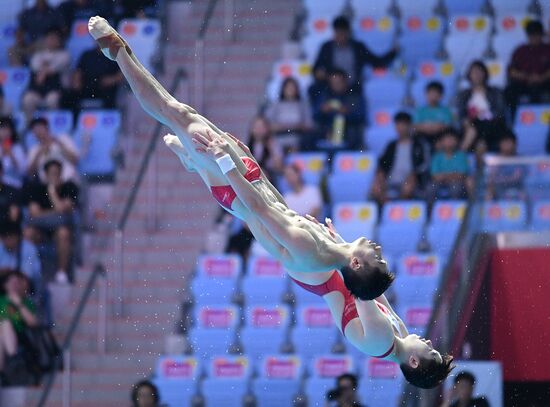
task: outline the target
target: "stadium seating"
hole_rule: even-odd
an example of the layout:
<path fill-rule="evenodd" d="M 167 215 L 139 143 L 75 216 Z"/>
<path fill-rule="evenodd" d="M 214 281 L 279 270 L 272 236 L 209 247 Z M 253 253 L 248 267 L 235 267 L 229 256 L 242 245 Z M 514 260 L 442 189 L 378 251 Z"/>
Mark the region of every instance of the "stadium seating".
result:
<path fill-rule="evenodd" d="M 406 83 L 404 79 L 396 77 L 389 77 L 385 78 L 372 78 L 364 87 L 364 95 L 370 109 L 389 108 L 402 105 L 407 91 Z"/>
<path fill-rule="evenodd" d="M 499 201 L 497 202 L 488 202 L 484 203 L 482 208 L 483 224 L 483 230 L 490 233 L 494 233 L 506 231 L 517 231 L 525 228 L 527 221 L 527 211 L 525 203 L 522 201 Z"/>
<path fill-rule="evenodd" d="M 365 44 L 369 50 L 378 55 L 384 54 L 390 51 L 394 44 L 397 28 L 398 26 L 394 18 L 386 15 L 378 16 L 370 14 L 356 14 L 353 24 L 353 29 L 354 37 Z"/>
<path fill-rule="evenodd" d="M 531 211 L 530 220 L 531 218 L 530 225 L 531 229 L 536 231 L 545 230 L 550 230 L 550 200 L 542 200 L 533 203 Z"/>
<path fill-rule="evenodd" d="M 160 403 L 172 406 L 191 405 L 191 400 L 197 393 L 198 381 L 201 371 L 200 359 L 194 357 L 176 356 L 165 356 L 158 359 L 156 368 L 154 383 L 157 387 L 161 398 Z"/>
<path fill-rule="evenodd" d="M 88 20 L 78 20 L 73 23 L 68 41 L 66 46 L 71 56 L 71 66 L 74 67 L 78 64 L 79 59 L 83 52 L 96 47 L 96 43 L 90 35 L 88 31 Z"/>
<path fill-rule="evenodd" d="M 51 134 L 55 136 L 64 135 L 71 135 L 73 127 L 73 116 L 72 112 L 65 110 L 50 110 L 46 111 L 39 111 L 35 113 L 35 117 L 44 117 L 48 122 Z M 30 130 L 25 137 L 25 145 L 28 150 L 38 143 L 33 133 Z"/>
<path fill-rule="evenodd" d="M 200 306 L 195 308 L 195 325 L 191 330 L 189 336 L 189 342 L 193 349 L 195 355 L 204 359 L 214 355 L 222 355 L 226 353 L 233 342 L 236 327 L 239 321 L 238 311 L 235 306 L 220 305 L 218 306 L 213 305 L 209 306 Z"/>
<path fill-rule="evenodd" d="M 420 14 L 403 17 L 401 21 L 401 35 L 399 39 L 402 60 L 409 66 L 415 66 L 419 61 L 426 60 L 435 59 L 441 47 L 441 42 L 443 34 L 443 24 L 441 18 L 434 16 L 425 16 L 424 12 Z"/>
<path fill-rule="evenodd" d="M 491 4 L 495 15 L 512 14 L 520 14 L 528 12 L 527 8 L 530 2 L 529 1 L 507 0 L 491 0 Z M 539 3 L 545 3 L 543 1 Z"/>
<path fill-rule="evenodd" d="M 401 0 L 397 0 L 397 5 L 402 16 L 407 16 L 417 14 L 430 14 L 435 12 L 435 8 L 438 4 L 438 0 L 419 0 L 415 1 Z"/>
<path fill-rule="evenodd" d="M 273 101 L 278 100 L 279 98 L 282 83 L 287 77 L 291 77 L 297 80 L 300 86 L 301 94 L 305 97 L 308 88 L 312 81 L 311 66 L 306 60 L 288 60 L 284 61 L 280 61 L 274 64 L 271 76 L 271 80 L 268 83 L 266 91 L 268 100 Z"/>
<path fill-rule="evenodd" d="M 486 60 L 484 61 L 489 71 L 489 84 L 492 86 L 497 87 L 501 89 L 505 88 L 507 80 L 507 65 L 500 60 L 496 59 Z"/>
<path fill-rule="evenodd" d="M 402 380 L 398 365 L 394 363 L 373 358 L 366 358 L 361 367 L 361 377 L 358 390 L 361 400 L 368 401 L 369 407 L 385 407 L 398 405 L 398 401 L 401 394 L 401 388 Z"/>
<path fill-rule="evenodd" d="M 282 266 L 279 262 L 268 257 L 256 257 L 249 260 L 247 275 L 242 280 L 241 288 L 245 299 L 245 303 L 249 305 L 254 304 L 271 304 L 281 302 L 285 293 L 288 291 L 288 280 L 285 276 L 285 272 Z"/>
<path fill-rule="evenodd" d="M 336 327 L 329 309 L 325 304 L 316 306 L 310 305 L 301 306 L 297 312 L 297 324 L 291 331 L 291 339 L 294 346 L 294 351 L 301 356 L 304 361 L 308 361 L 313 357 L 321 354 L 330 353 L 333 346 L 341 334 Z"/>
<path fill-rule="evenodd" d="M 198 259 L 197 268 L 197 276 L 192 280 L 191 287 L 194 297 L 195 304 L 211 304 L 230 303 L 236 291 L 238 278 L 242 268 L 242 259 L 236 255 L 225 255 L 223 256 L 203 256 Z"/>
<path fill-rule="evenodd" d="M 13 22 L 9 22 L 0 25 L 0 47 L 4 51 L 0 53 L 0 67 L 4 67 L 8 66 L 8 50 L 13 44 L 15 40 L 15 36 L 16 26 Z"/>
<path fill-rule="evenodd" d="M 477 14 L 481 12 L 483 7 L 485 3 L 485 0 L 470 0 L 466 1 L 448 0 L 444 0 L 444 4 L 448 15 L 467 14 Z"/>
<path fill-rule="evenodd" d="M 328 187 L 331 203 L 362 201 L 366 199 L 370 190 L 376 169 L 376 159 L 372 154 L 355 152 L 341 152 L 334 155 L 332 172 L 328 177 Z"/>
<path fill-rule="evenodd" d="M 287 158 L 287 164 L 297 164 L 302 171 L 302 176 L 305 182 L 310 184 L 317 185 L 320 183 L 321 178 L 325 173 L 327 161 L 328 157 L 326 153 L 292 153 Z"/>
<path fill-rule="evenodd" d="M 248 381 L 251 375 L 252 370 L 249 360 L 244 356 L 221 356 L 212 358 L 209 365 L 207 376 L 201 383 L 201 393 L 204 397 L 206 406 L 241 405 L 243 399 L 248 392 Z"/>
<path fill-rule="evenodd" d="M 15 68 L 10 68 L 0 69 L 0 84 L 3 88 L 5 99 L 16 109 L 20 108 L 21 98 L 24 92 L 27 88 L 30 80 L 30 71 L 26 68 L 21 68 L 17 67 Z"/>
<path fill-rule="evenodd" d="M 386 204 L 383 209 L 382 219 L 378 231 L 378 240 L 382 247 L 383 253 L 395 258 L 401 254 L 415 251 L 420 239 L 422 233 L 422 229 L 426 220 L 426 203 L 422 201 L 395 201 Z"/>
<path fill-rule="evenodd" d="M 418 64 L 415 71 L 415 79 L 411 86 L 411 94 L 415 102 L 415 106 L 421 106 L 426 103 L 425 96 L 425 88 L 428 83 L 433 81 L 437 81 L 442 83 L 444 87 L 443 103 L 449 104 L 454 96 L 455 92 L 458 72 L 451 62 L 445 61 L 423 61 Z"/>
<path fill-rule="evenodd" d="M 429 305 L 433 302 L 434 296 L 438 286 L 441 268 L 440 260 L 438 256 L 433 254 L 411 254 L 402 256 L 398 264 L 398 270 L 396 280 L 392 286 L 397 298 L 397 306 L 401 307 L 404 305 Z"/>
<path fill-rule="evenodd" d="M 153 64 L 153 59 L 154 55 L 157 50 L 157 46 L 161 32 L 161 26 L 160 21 L 153 19 L 126 19 L 121 21 L 118 26 L 118 31 L 121 33 L 145 68 L 154 73 Z"/>
<path fill-rule="evenodd" d="M 80 172 L 87 177 L 92 177 L 109 175 L 113 175 L 115 170 L 115 164 L 112 154 L 117 142 L 121 119 L 119 111 L 113 110 L 95 110 L 91 111 L 82 111 L 79 116 L 76 131 L 74 136 L 75 141 L 81 152 L 84 152 L 81 157 L 79 163 Z"/>
<path fill-rule="evenodd" d="M 301 41 L 302 47 L 307 61 L 311 64 L 313 64 L 320 48 L 323 43 L 331 39 L 333 35 L 332 24 L 332 19 L 322 14 L 320 15 L 309 15 L 306 20 L 305 26 L 306 28 L 306 34 Z"/>
<path fill-rule="evenodd" d="M 336 384 L 336 378 L 345 373 L 355 372 L 354 361 L 349 355 L 324 355 L 317 357 L 311 361 L 309 369 L 310 376 L 305 385 L 305 393 L 310 407 L 321 407 L 325 406 L 327 392 L 334 388 Z"/>
<path fill-rule="evenodd" d="M 421 336 L 425 336 L 425 330 L 428 325 L 432 311 L 432 304 L 422 305 L 416 305 L 404 304 L 397 307 L 396 310 L 407 327 L 409 334 L 415 334 Z"/>
<path fill-rule="evenodd" d="M 427 238 L 432 251 L 440 255 L 443 259 L 447 257 L 453 247 L 455 239 L 457 235 L 464 216 L 466 205 L 466 201 L 441 201 L 435 203 L 431 216 L 430 222 L 427 228 Z"/>
<path fill-rule="evenodd" d="M 356 15 L 361 15 L 384 16 L 389 12 L 392 4 L 392 0 L 382 0 L 375 2 L 367 2 L 363 0 L 350 0 L 350 4 Z"/>
<path fill-rule="evenodd" d="M 371 202 L 348 202 L 335 205 L 333 209 L 332 219 L 337 230 L 344 240 L 350 242 L 361 237 L 366 237 L 373 240 L 374 234 L 374 229 L 378 220 L 378 208 L 376 204 Z"/>
<path fill-rule="evenodd" d="M 463 67 L 464 72 L 473 60 L 482 59 L 487 50 L 489 44 L 488 40 L 492 27 L 491 21 L 488 17 L 480 15 L 472 16 L 462 15 L 451 18 L 451 26 L 449 35 L 445 39 L 445 47 L 449 60 L 456 66 Z"/>
<path fill-rule="evenodd" d="M 518 154 L 525 155 L 538 155 L 545 150 L 546 136 L 550 122 L 550 105 L 525 105 L 519 107 L 516 113 L 514 129 L 518 139 Z"/>
<path fill-rule="evenodd" d="M 364 137 L 364 143 L 375 157 L 379 157 L 384 151 L 388 143 L 396 138 L 396 135 L 393 122 L 393 117 L 399 109 L 395 106 L 390 108 L 369 109 L 369 127 L 365 130 Z"/>
<path fill-rule="evenodd" d="M 265 357 L 260 368 L 259 377 L 253 380 L 252 387 L 253 391 L 256 396 L 258 407 L 270 407 L 291 406 L 294 398 L 297 394 L 299 390 L 300 384 L 299 380 L 303 373 L 303 367 L 302 362 L 299 357 L 293 356 L 274 355 Z"/>
<path fill-rule="evenodd" d="M 329 18 L 333 18 L 341 14 L 345 5 L 346 0 L 303 0 L 303 3 L 306 13 L 311 14 L 315 14 L 328 16 Z"/>
<path fill-rule="evenodd" d="M 520 45 L 525 42 L 524 38 L 520 36 L 513 34 L 501 33 L 493 36 L 491 45 L 497 57 L 505 63 L 508 64 L 511 60 L 514 50 Z"/>

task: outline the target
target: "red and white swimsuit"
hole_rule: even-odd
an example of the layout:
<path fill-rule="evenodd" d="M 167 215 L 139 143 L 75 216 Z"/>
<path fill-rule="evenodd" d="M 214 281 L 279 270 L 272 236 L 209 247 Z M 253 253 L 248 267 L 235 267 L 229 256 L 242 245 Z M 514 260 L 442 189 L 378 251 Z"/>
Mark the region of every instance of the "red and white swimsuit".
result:
<path fill-rule="evenodd" d="M 344 309 L 341 320 L 341 330 L 345 337 L 345 329 L 351 320 L 359 317 L 355 303 L 355 299 L 345 285 L 342 277 L 339 272 L 334 271 L 329 279 L 324 283 L 317 285 L 312 285 L 301 282 L 291 277 L 293 281 L 306 290 L 316 295 L 323 296 L 329 293 L 336 291 L 340 292 L 344 298 Z M 377 301 L 374 301 L 379 309 L 397 331 L 400 332 L 399 322 L 397 320 L 385 306 Z M 376 358 L 385 358 L 394 350 L 394 342 L 392 342 L 391 347 L 383 354 L 379 356 L 372 356 Z"/>
<path fill-rule="evenodd" d="M 235 199 L 237 195 L 233 189 L 230 185 L 226 185 L 222 186 L 211 186 L 211 192 L 213 196 L 220 205 L 228 210 L 232 211 L 232 204 Z M 248 157 L 243 157 L 242 160 L 248 170 L 244 176 L 248 181 L 252 183 L 260 180 L 262 175 L 261 170 L 259 166 L 255 161 Z"/>

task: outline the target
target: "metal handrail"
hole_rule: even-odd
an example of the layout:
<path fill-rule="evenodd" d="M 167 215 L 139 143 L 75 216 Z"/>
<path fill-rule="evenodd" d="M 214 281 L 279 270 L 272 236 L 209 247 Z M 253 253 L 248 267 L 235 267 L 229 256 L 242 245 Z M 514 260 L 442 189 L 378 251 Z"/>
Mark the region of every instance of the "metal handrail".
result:
<path fill-rule="evenodd" d="M 198 34 L 198 39 L 204 39 L 204 37 L 208 29 L 209 24 L 215 8 L 218 2 L 218 0 L 210 0 L 207 7 L 204 18 L 203 18 Z"/>
<path fill-rule="evenodd" d="M 57 373 L 62 364 L 62 363 L 65 358 L 64 370 L 70 369 L 70 364 L 66 362 L 70 357 L 70 349 L 74 335 L 79 324 L 83 311 L 93 290 L 98 277 L 105 277 L 105 268 L 103 264 L 97 263 L 87 283 L 84 291 L 81 297 L 76 310 L 70 323 L 68 331 L 62 343 L 60 354 L 55 357 L 52 370 L 49 375 L 45 386 L 37 406 L 40 407 L 44 406 L 46 403 L 53 384 Z"/>

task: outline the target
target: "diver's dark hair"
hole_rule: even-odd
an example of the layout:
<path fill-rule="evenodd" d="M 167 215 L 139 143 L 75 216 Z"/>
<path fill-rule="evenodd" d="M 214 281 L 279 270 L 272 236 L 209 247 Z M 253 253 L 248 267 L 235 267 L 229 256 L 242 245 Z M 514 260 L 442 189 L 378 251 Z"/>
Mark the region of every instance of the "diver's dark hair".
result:
<path fill-rule="evenodd" d="M 447 354 L 442 354 L 442 362 L 440 363 L 433 359 L 421 359 L 418 366 L 415 369 L 406 363 L 402 363 L 400 367 L 405 378 L 408 382 L 417 387 L 425 389 L 431 389 L 441 384 L 455 367 L 452 363 L 453 357 Z"/>
<path fill-rule="evenodd" d="M 141 387 L 149 387 L 155 402 L 154 406 L 157 406 L 160 400 L 158 388 L 156 387 L 154 383 L 148 380 L 143 380 L 133 385 L 131 396 L 132 405 L 136 407 L 138 406 L 138 392 Z"/>
<path fill-rule="evenodd" d="M 381 295 L 387 290 L 394 280 L 395 278 L 394 274 L 388 271 L 386 267 L 373 267 L 365 264 L 361 271 L 354 271 L 351 267 L 347 266 L 340 268 L 343 278 L 346 287 L 354 297 L 364 301 L 373 300 Z"/>

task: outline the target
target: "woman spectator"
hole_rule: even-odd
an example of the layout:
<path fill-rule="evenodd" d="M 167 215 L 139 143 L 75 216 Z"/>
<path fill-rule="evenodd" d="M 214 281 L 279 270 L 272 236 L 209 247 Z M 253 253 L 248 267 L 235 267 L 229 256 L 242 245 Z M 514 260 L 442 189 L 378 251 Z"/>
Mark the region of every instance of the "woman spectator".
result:
<path fill-rule="evenodd" d="M 35 314 L 34 306 L 29 296 L 30 286 L 28 278 L 23 274 L 17 271 L 11 271 L 4 276 L 2 286 L 2 291 L 0 295 L 0 371 L 4 368 L 4 356 L 12 356 L 17 352 L 18 346 L 18 339 L 21 335 L 26 327 L 34 327 L 38 325 L 38 320 Z"/>
<path fill-rule="evenodd" d="M 464 139 L 462 143 L 462 148 L 467 151 L 480 148 L 485 148 L 489 151 L 494 152 L 498 150 L 499 138 L 502 133 L 505 129 L 504 117 L 505 109 L 504 101 L 502 92 L 498 89 L 488 85 L 489 76 L 489 72 L 485 64 L 480 61 L 474 61 L 470 66 L 467 73 L 467 78 L 471 87 L 462 91 L 458 96 L 457 104 L 459 115 L 464 131 Z"/>
<path fill-rule="evenodd" d="M 300 139 L 302 135 L 311 129 L 312 125 L 309 105 L 305 99 L 301 95 L 298 82 L 293 77 L 287 77 L 282 84 L 278 101 L 269 106 L 266 116 L 270 121 L 278 143 L 284 149 L 298 150 L 300 146 Z"/>
<path fill-rule="evenodd" d="M 274 175 L 281 172 L 283 163 L 283 155 L 272 134 L 269 121 L 264 116 L 256 116 L 252 122 L 249 138 L 249 144 L 251 152 L 261 167 L 267 173 L 268 177 L 273 178 Z"/>
<path fill-rule="evenodd" d="M 285 179 L 291 189 L 284 194 L 284 198 L 290 208 L 301 215 L 309 214 L 314 217 L 319 219 L 321 214 L 322 204 L 322 199 L 321 192 L 318 186 L 314 185 L 306 185 L 303 179 L 301 169 L 294 163 L 286 166 L 284 172 Z"/>
<path fill-rule="evenodd" d="M 21 188 L 27 165 L 25 152 L 22 146 L 19 142 L 14 123 L 9 117 L 2 117 L 0 120 L 0 161 L 2 162 L 3 172 L 3 182 L 15 188 Z"/>
<path fill-rule="evenodd" d="M 131 395 L 132 407 L 159 407 L 160 398 L 158 389 L 152 382 L 147 380 L 143 380 L 133 385 L 133 387 Z"/>
<path fill-rule="evenodd" d="M 44 49 L 35 53 L 31 59 L 31 67 L 32 73 L 30 85 L 22 100 L 23 109 L 28 123 L 31 120 L 34 112 L 39 107 L 46 107 L 50 109 L 54 109 L 58 108 L 60 96 L 61 84 L 61 75 L 69 68 L 70 56 L 68 52 L 62 48 L 62 41 L 61 34 L 57 29 L 49 31 L 45 39 L 45 45 Z"/>

